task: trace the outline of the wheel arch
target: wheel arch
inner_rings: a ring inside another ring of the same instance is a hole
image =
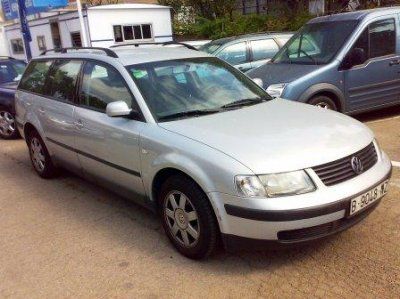
[[[345,98],[343,93],[337,86],[327,83],[320,83],[322,84],[317,84],[312,86],[305,91],[300,97],[300,101],[306,103],[308,103],[313,97],[321,95],[324,95],[329,97],[334,101],[338,108],[338,111],[343,112],[345,112],[346,105],[345,104]]]

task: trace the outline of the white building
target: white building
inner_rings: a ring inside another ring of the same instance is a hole
[[[114,5],[108,5],[91,7],[83,12],[89,44],[94,47],[108,47],[115,44],[138,42],[162,42],[171,41],[173,37],[170,7],[150,4],[118,4]],[[33,57],[38,56],[43,50],[64,47],[82,46],[82,39],[78,14],[76,10],[60,10],[55,12],[41,13],[39,18],[31,19],[29,23],[32,39],[30,44]],[[11,56],[20,59],[25,59],[22,37],[19,24],[15,23],[10,25],[5,25],[4,30],[5,40]]]

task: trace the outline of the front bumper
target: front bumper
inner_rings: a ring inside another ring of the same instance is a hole
[[[287,245],[300,243],[328,236],[348,228],[365,218],[379,204],[380,200],[375,203],[357,215],[348,218],[351,199],[356,197],[366,192],[390,178],[392,169],[390,160],[382,151],[378,156],[378,162],[370,169],[359,176],[334,186],[326,187],[315,174],[309,173],[318,187],[317,191],[310,193],[296,196],[265,199],[247,199],[214,192],[209,194],[212,202],[216,209],[223,239],[227,249],[238,248],[254,248],[274,245]]]

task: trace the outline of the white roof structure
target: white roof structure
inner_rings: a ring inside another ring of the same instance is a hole
[[[117,10],[124,9],[169,9],[172,7],[153,4],[142,4],[136,3],[134,4],[120,4],[104,5],[89,7],[88,10]]]

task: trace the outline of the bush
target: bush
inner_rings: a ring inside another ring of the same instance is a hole
[[[252,33],[271,31],[296,31],[309,20],[313,17],[307,13],[296,14],[296,17],[290,17],[286,15],[259,15],[255,14],[249,15],[234,15],[232,21],[229,17],[219,18],[212,20],[201,18],[196,19],[195,23],[190,24],[174,23],[174,32],[179,36],[187,36],[199,38],[216,39],[231,36]]]

